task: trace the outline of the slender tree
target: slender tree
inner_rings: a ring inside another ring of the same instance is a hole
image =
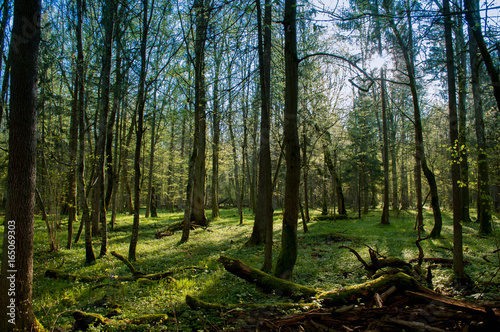
[[[467,22],[470,29],[469,31],[476,40],[476,44],[482,56],[487,72],[490,77],[492,84],[494,95],[497,105],[498,110],[500,113],[500,76],[489,51],[482,33],[481,23],[481,19],[479,11],[479,0],[464,0],[465,16]]]
[[[477,141],[477,148],[478,152],[477,159],[477,172],[478,176],[477,183],[477,219],[479,223],[479,233],[484,234],[488,234],[492,233],[491,220],[491,199],[489,187],[489,175],[488,158],[486,150],[487,146],[485,136],[485,128],[483,111],[480,88],[480,64],[478,52],[478,47],[474,36],[469,26],[469,52],[471,72],[471,85],[474,109],[475,121],[474,125]]]
[[[439,202],[439,197],[436,180],[434,174],[428,165],[424,147],[423,132],[419,96],[418,94],[417,79],[415,72],[413,49],[412,22],[408,11],[407,23],[408,33],[408,43],[405,43],[402,35],[395,22],[394,18],[391,13],[392,5],[392,0],[383,0],[383,6],[386,13],[389,26],[393,32],[398,46],[401,49],[406,67],[409,84],[412,97],[414,115],[415,137],[415,146],[417,162],[420,166],[428,182],[431,196],[431,204],[434,215],[434,226],[431,232],[431,237],[440,237],[442,228],[442,217]]]
[[[100,256],[106,255],[107,251],[107,230],[105,198],[105,183],[104,179],[106,164],[106,145],[108,120],[108,116],[110,105],[110,84],[112,52],[113,27],[113,23],[115,12],[115,5],[114,0],[106,0],[103,5],[103,12],[102,23],[104,30],[102,62],[100,95],[99,106],[99,117],[97,141],[95,147],[96,151],[95,155],[97,159],[95,172],[96,176],[93,193],[92,212],[91,216],[93,225],[100,224],[101,243]]]
[[[285,69],[285,91],[284,130],[284,140],[286,167],[285,190],[285,202],[283,216],[282,236],[281,249],[276,264],[274,275],[284,279],[291,279],[293,270],[297,257],[297,224],[299,208],[300,160],[300,150],[297,125],[298,93],[298,72],[296,14],[297,11],[296,0],[285,0],[284,17],[283,21],[285,41],[284,49]]]
[[[36,102],[37,98],[38,60],[41,33],[40,25],[41,13],[41,0],[14,0],[14,18],[10,45],[11,63],[10,114],[8,177],[8,201],[4,225],[0,288],[0,330],[7,332],[16,331],[40,331],[44,330],[34,316],[32,304],[33,256],[34,218],[36,174],[37,118]]]
[[[141,182],[141,155],[142,141],[144,133],[143,123],[144,121],[144,113],[146,98],[146,92],[145,88],[146,84],[147,66],[148,58],[146,52],[149,28],[148,0],[143,0],[142,3],[143,6],[142,31],[140,50],[141,66],[140,71],[138,92],[137,105],[137,116],[136,139],[136,143],[134,159],[134,211],[132,233],[128,257],[130,261],[136,261],[136,248],[138,240],[139,232],[140,206],[140,194],[141,190],[140,186]]]
[[[461,201],[460,178],[460,148],[458,144],[458,123],[456,93],[456,84],[452,30],[452,25],[449,0],[443,0],[444,31],[448,90],[449,122],[449,130],[450,146],[452,157],[451,174],[452,178],[453,218],[454,247],[453,254],[453,269],[455,281],[460,285],[465,277],[463,257],[462,220],[461,216],[462,208]]]

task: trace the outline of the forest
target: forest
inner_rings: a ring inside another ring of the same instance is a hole
[[[93,0],[0,0],[0,231],[2,235],[0,289],[0,331],[497,331],[500,324],[500,5],[496,1],[462,0]]]

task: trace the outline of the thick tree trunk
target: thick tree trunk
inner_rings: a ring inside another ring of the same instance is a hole
[[[258,29],[259,37],[259,52],[261,104],[260,140],[258,185],[257,204],[258,208],[255,214],[254,226],[250,242],[255,243],[262,242],[262,233],[258,230],[265,229],[265,244],[263,271],[268,272],[272,270],[273,221],[273,206],[272,197],[273,193],[272,180],[272,171],[270,147],[271,82],[271,37],[272,7],[271,0],[265,0],[264,21],[264,28],[262,25],[261,0],[257,0]],[[256,239],[254,241],[254,231]]]
[[[469,51],[471,71],[471,86],[474,106],[475,122],[475,128],[477,143],[478,154],[477,159],[477,172],[478,176],[477,183],[477,219],[479,223],[479,234],[488,234],[492,233],[491,218],[492,220],[491,209],[491,199],[489,187],[489,175],[487,151],[487,146],[485,138],[485,129],[481,96],[480,85],[480,65],[476,40],[469,27]]]
[[[299,203],[300,167],[300,150],[297,126],[298,92],[298,67],[296,33],[296,0],[286,0],[285,4],[283,26],[284,24],[285,43],[284,47],[285,69],[285,83],[284,139],[286,167],[285,190],[285,203],[283,215],[282,238],[281,248],[276,265],[274,275],[284,279],[291,279],[293,270],[297,257],[297,227]]]
[[[10,0],[4,0],[2,7],[2,19],[0,25],[0,73],[1,75],[2,63],[4,58],[4,54],[5,33],[8,23],[10,19]],[[3,92],[0,96],[0,124],[1,126],[3,116],[4,104],[4,97]],[[10,76],[9,69],[9,59],[7,59],[5,68],[6,69],[3,75],[4,78],[3,81],[8,80],[9,74]],[[2,87],[2,92],[4,90]]]
[[[8,198],[6,214],[4,224],[0,290],[0,330],[7,332],[16,331],[42,331],[43,329],[34,316],[32,303],[33,255],[34,220],[36,173],[37,119],[36,105],[37,101],[38,58],[41,35],[40,27],[41,9],[41,0],[14,0],[14,18],[10,48],[11,60],[10,117],[8,175]]]
[[[194,164],[193,177],[193,197],[191,211],[191,220],[197,224],[203,226],[208,226],[208,221],[205,215],[205,184],[206,168],[205,164],[206,148],[206,105],[205,66],[205,49],[210,11],[207,0],[195,0],[193,6],[196,17],[196,29],[194,46],[195,52],[194,66],[195,70],[195,127],[193,147]]]

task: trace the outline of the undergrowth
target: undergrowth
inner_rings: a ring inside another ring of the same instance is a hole
[[[246,209],[244,225],[240,225],[236,209],[223,209],[219,219],[211,223],[208,229],[198,228],[192,232],[188,243],[179,245],[180,233],[156,240],[155,233],[182,219],[182,213],[160,213],[158,218],[141,218],[139,240],[135,268],[145,273],[153,273],[191,266],[198,267],[173,274],[173,280],[118,282],[114,276],[131,274],[126,266],[111,255],[98,259],[95,264],[88,266],[84,264],[85,252],[83,239],[70,250],[61,248],[58,252],[48,252],[48,239],[44,223],[36,218],[34,249],[34,286],[33,301],[35,314],[46,328],[69,331],[73,322],[72,313],[76,310],[104,315],[118,307],[118,314],[106,328],[98,327],[89,330],[97,331],[155,331],[238,330],[239,320],[225,318],[223,314],[212,314],[192,311],[185,303],[185,295],[190,294],[208,302],[221,303],[263,303],[286,302],[290,300],[263,293],[254,286],[226,272],[216,260],[221,255],[237,258],[254,268],[261,268],[263,261],[263,246],[249,247],[245,245],[251,233],[254,216]],[[403,211],[398,217],[391,215],[390,226],[380,225],[380,211],[375,211],[356,219],[311,221],[306,235],[299,222],[299,251],[294,273],[294,282],[323,290],[329,290],[366,281],[366,274],[361,265],[349,251],[337,247],[344,245],[354,248],[368,260],[368,246],[387,256],[393,256],[408,260],[417,257],[418,253],[415,243],[417,236],[414,226],[414,215]],[[471,264],[466,266],[466,272],[477,285],[468,295],[472,298],[486,298],[498,293],[500,283],[498,254],[492,254],[497,248],[497,237],[478,237],[476,223],[464,224],[464,257]],[[452,223],[449,215],[445,214],[442,238],[422,241],[426,257],[452,258]],[[114,230],[109,230],[109,252],[115,251],[127,257],[133,216],[120,214]],[[88,283],[44,278],[45,269],[57,267],[66,272],[87,276],[104,274],[110,277],[103,283]],[[454,290],[450,286],[451,268],[442,268],[434,271],[434,288],[450,293]],[[275,213],[273,255],[277,257],[280,242],[281,214]],[[169,316],[166,322],[149,322],[132,324],[137,316],[164,314]],[[432,228],[432,214],[425,214],[426,231]],[[64,224],[59,231],[60,244],[66,243]],[[495,228],[500,236],[500,224],[495,217]],[[99,239],[94,240],[96,254],[100,246]],[[320,212],[311,211],[313,216]]]

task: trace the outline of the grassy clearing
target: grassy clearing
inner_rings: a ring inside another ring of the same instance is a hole
[[[73,320],[71,314],[76,310],[106,315],[114,303],[119,304],[121,314],[107,330],[118,331],[159,331],[174,330],[185,331],[211,329],[213,325],[221,329],[238,330],[237,321],[225,319],[222,315],[212,315],[192,311],[185,305],[185,295],[190,294],[208,302],[225,303],[268,303],[289,301],[261,292],[253,286],[226,272],[216,259],[221,255],[237,258],[256,268],[260,268],[263,261],[263,247],[245,247],[245,242],[251,233],[253,218],[249,211],[245,211],[245,223],[240,227],[236,210],[222,210],[220,219],[213,222],[208,230],[198,229],[192,232],[188,243],[179,246],[180,233],[160,239],[155,238],[155,233],[180,220],[183,214],[161,213],[159,218],[141,218],[140,235],[135,268],[149,274],[189,266],[198,266],[201,270],[187,270],[173,276],[176,281],[132,282],[117,282],[112,276],[130,274],[125,265],[110,255],[89,266],[84,265],[84,244],[82,240],[71,250],[62,249],[58,252],[47,252],[48,242],[45,226],[41,220],[36,219],[34,267],[34,306],[36,315],[46,328],[57,326],[69,331]],[[417,235],[413,228],[414,216],[404,212],[397,218],[391,215],[391,226],[379,225],[380,212],[376,211],[357,219],[330,221],[311,221],[307,235],[299,225],[299,256],[294,273],[294,282],[324,290],[328,290],[365,281],[365,272],[358,261],[348,250],[338,249],[338,245],[347,245],[356,249],[363,256],[367,258],[367,245],[388,256],[400,257],[406,260],[417,257],[418,252],[414,243]],[[496,237],[484,238],[477,236],[477,224],[464,224],[464,244],[465,258],[473,264],[466,267],[468,273],[477,284],[475,293],[498,294],[499,275],[494,276],[499,267],[499,258],[490,253],[497,248],[496,242],[500,232],[500,224],[497,217],[495,221]],[[109,232],[109,248],[127,257],[133,216],[121,215],[114,230]],[[445,214],[442,239],[424,241],[423,245],[426,256],[452,258],[451,251],[443,248],[452,248],[452,223],[449,215]],[[60,270],[82,275],[110,275],[106,282],[97,287],[93,284],[44,278],[44,270],[62,265]],[[168,323],[131,325],[130,321],[136,317],[149,314],[168,314]],[[442,269],[435,272],[434,286],[443,290],[448,290],[451,269]],[[281,220],[281,214],[276,212],[274,255],[279,251]],[[426,231],[431,229],[432,215],[425,215]],[[66,243],[65,230],[60,230],[59,240],[61,244]],[[484,254],[489,256],[490,264],[483,259]],[[99,249],[99,242],[95,240],[95,250]]]

